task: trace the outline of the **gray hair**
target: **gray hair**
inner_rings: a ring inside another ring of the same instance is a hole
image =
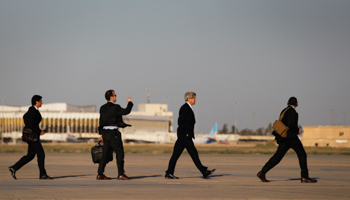
[[[191,92],[186,92],[185,96],[184,97],[186,102],[189,98],[192,99],[195,95],[196,97],[196,93],[194,92],[189,91]]]

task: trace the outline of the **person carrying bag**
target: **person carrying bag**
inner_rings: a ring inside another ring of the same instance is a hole
[[[32,160],[37,156],[38,167],[40,172],[39,179],[54,179],[47,175],[45,167],[45,154],[44,149],[40,141],[40,135],[44,135],[47,130],[41,130],[39,126],[42,119],[39,109],[43,104],[41,95],[34,95],[31,100],[32,104],[24,115],[23,117],[25,125],[23,131],[22,140],[28,143],[28,151],[27,155],[23,156],[18,162],[13,165],[9,167],[9,172],[10,171],[13,178],[17,180],[16,173],[17,171]]]
[[[266,178],[266,173],[278,164],[282,159],[289,149],[293,149],[297,155],[299,161],[301,180],[300,178],[301,183],[316,183],[318,180],[310,179],[307,164],[307,155],[303,146],[298,136],[302,132],[298,125],[298,120],[299,116],[295,109],[298,105],[298,100],[294,97],[290,97],[287,104],[288,107],[284,109],[281,113],[280,118],[274,124],[274,128],[273,134],[276,136],[275,139],[278,145],[277,150],[275,153],[267,162],[257,174],[257,177],[263,182],[270,182]],[[283,127],[287,125],[287,128]]]

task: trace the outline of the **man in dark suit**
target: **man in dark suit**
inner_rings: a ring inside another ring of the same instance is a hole
[[[262,169],[257,175],[263,182],[270,182],[266,178],[265,174],[271,169],[278,164],[291,147],[296,153],[298,157],[301,170],[301,183],[314,183],[318,180],[313,180],[309,178],[308,170],[307,165],[307,156],[302,144],[298,137],[301,131],[298,126],[298,114],[295,109],[298,105],[297,99],[295,97],[291,97],[288,101],[286,108],[282,110],[281,115],[286,109],[286,111],[281,121],[289,128],[287,132],[287,137],[283,138],[274,131],[271,133],[277,137],[275,139],[279,145],[276,152],[265,165]]]
[[[194,133],[195,117],[192,108],[196,101],[196,93],[192,92],[186,92],[185,99],[186,103],[180,108],[178,120],[178,125],[177,134],[178,138],[175,144],[172,156],[169,162],[169,165],[164,178],[171,179],[178,179],[178,177],[174,176],[174,172],[176,163],[185,148],[186,148],[196,166],[199,170],[202,173],[203,177],[207,177],[212,174],[216,169],[208,170],[208,168],[202,165],[198,155],[197,149],[195,147],[192,139],[195,139]]]
[[[128,104],[125,109],[120,106],[121,105],[115,104],[117,97],[113,90],[109,90],[105,93],[105,97],[108,102],[102,106],[101,105],[100,112],[99,129],[101,130],[103,142],[104,142],[102,159],[99,164],[97,180],[110,180],[111,178],[104,175],[104,171],[106,164],[109,160],[108,159],[108,152],[112,151],[116,152],[116,156],[118,171],[118,179],[123,180],[128,180],[132,178],[125,175],[124,166],[124,154],[123,143],[121,138],[121,134],[118,130],[118,128],[124,128],[131,125],[125,124],[122,119],[122,115],[126,115],[130,113],[133,106],[133,104],[130,97],[127,98]]]
[[[45,153],[40,141],[40,135],[46,134],[45,133],[45,131],[40,129],[39,125],[42,119],[42,117],[38,109],[42,106],[42,97],[38,95],[34,95],[31,100],[32,104],[32,105],[24,115],[23,117],[24,121],[26,127],[30,129],[37,134],[37,141],[33,142],[27,142],[28,144],[28,151],[27,155],[22,157],[17,163],[10,167],[9,168],[11,174],[14,179],[17,179],[15,174],[20,168],[32,160],[35,156],[37,153],[38,161],[38,165],[40,173],[39,179],[44,179],[54,179],[53,178],[47,175],[44,164],[45,162]]]

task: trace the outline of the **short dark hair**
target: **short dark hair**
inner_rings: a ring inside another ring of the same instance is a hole
[[[31,100],[32,105],[35,105],[38,100],[39,102],[42,98],[42,96],[38,95],[34,95]]]
[[[298,106],[297,98],[295,97],[290,97],[287,104],[290,105]]]
[[[107,92],[106,90],[105,97],[108,102],[109,101],[111,96],[113,95],[114,90],[108,90]]]

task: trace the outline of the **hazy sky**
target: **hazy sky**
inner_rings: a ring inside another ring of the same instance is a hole
[[[33,94],[42,94],[44,103],[64,102],[74,105],[96,105],[97,109],[105,103],[104,94],[107,89],[114,89],[118,96],[118,102],[122,107],[126,107],[126,97],[130,96],[135,104],[134,111],[138,109],[138,104],[147,102],[146,89],[151,90],[151,103],[168,103],[170,111],[174,112],[174,123],[176,131],[179,107],[184,103],[183,97],[186,91],[196,91],[198,101],[194,107],[197,121],[196,128],[197,132],[208,133],[216,121],[221,129],[225,122],[230,128],[235,122],[235,102],[237,102],[237,129],[266,127],[275,121],[291,96],[297,97],[299,102],[299,123],[305,126],[331,125],[333,108],[334,120],[338,125],[350,124],[350,0],[243,0],[239,1],[187,0],[168,1],[164,0],[133,1],[49,0],[0,0],[0,95],[6,95],[4,105],[30,105],[30,100]]]

